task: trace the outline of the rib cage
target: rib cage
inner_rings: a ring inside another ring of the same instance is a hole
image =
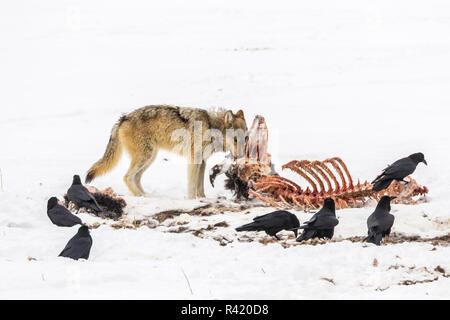
[[[251,184],[254,190],[249,190],[251,196],[255,197],[264,202],[276,207],[285,208],[297,208],[305,210],[320,208],[326,198],[330,197],[334,199],[337,209],[353,207],[361,207],[370,198],[378,200],[384,194],[394,195],[398,197],[394,202],[401,203],[415,203],[412,197],[418,195],[423,195],[428,193],[428,189],[417,184],[412,178],[408,177],[409,181],[408,185],[404,186],[399,183],[394,181],[388,189],[381,192],[372,191],[372,184],[366,181],[362,183],[359,181],[354,185],[353,179],[344,161],[338,157],[334,157],[322,161],[294,160],[282,166],[283,170],[288,169],[296,173],[308,182],[309,186],[304,189],[294,182],[284,177],[263,175]]]
[[[376,192],[371,191],[372,185],[367,182],[354,184],[353,179],[345,163],[339,157],[333,157],[322,161],[294,160],[282,166],[283,170],[288,169],[299,175],[309,183],[309,186],[304,190],[296,183],[288,179],[278,176],[262,176],[258,181],[253,183],[254,190],[250,190],[251,195],[265,202],[275,206],[287,208],[298,207],[302,209],[315,209],[321,206],[325,198],[331,197],[335,200],[337,208],[355,207],[363,204],[369,198],[376,198]]]
[[[283,169],[289,169],[304,177],[311,185],[313,192],[324,194],[328,194],[335,193],[340,191],[344,192],[355,189],[351,175],[342,159],[336,157],[320,161],[315,161],[311,162],[307,160],[300,161],[294,160],[282,166]],[[337,178],[327,164],[330,164],[338,174],[341,180],[341,184],[340,185]],[[325,190],[324,182],[327,184],[329,190]],[[318,190],[315,182],[319,183],[320,191]],[[333,188],[330,178],[334,183],[335,187]],[[347,180],[345,177],[346,174]]]

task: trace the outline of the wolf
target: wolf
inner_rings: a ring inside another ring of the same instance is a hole
[[[207,158],[214,152],[231,152],[235,158],[243,156],[243,148],[247,127],[243,111],[239,110],[235,115],[232,110],[225,109],[210,111],[198,108],[191,108],[166,105],[151,105],[136,110],[128,114],[123,115],[113,127],[110,138],[103,157],[90,167],[85,179],[87,183],[111,170],[118,162],[124,149],[128,152],[131,158],[131,164],[125,176],[124,181],[131,193],[136,196],[147,196],[141,184],[141,178],[143,174],[155,160],[159,149],[171,151],[187,158],[188,162],[188,199],[205,197],[204,188],[204,176]]]

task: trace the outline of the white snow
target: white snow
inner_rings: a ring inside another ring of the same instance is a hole
[[[89,261],[77,261],[56,257],[77,228],[56,228],[46,217],[46,200],[53,195],[62,198],[76,172],[82,175],[103,154],[113,123],[125,112],[150,104],[243,109],[249,125],[257,113],[265,116],[269,129],[269,149],[277,166],[294,159],[321,160],[334,155],[345,160],[355,178],[371,179],[391,161],[422,150],[430,166],[419,165],[413,177],[430,189],[427,202],[415,206],[395,205],[392,211],[396,217],[393,231],[427,238],[450,233],[449,111],[450,99],[450,3],[444,0],[418,1],[374,1],[364,0],[334,1],[160,1],[21,1],[0,4],[0,143],[0,165],[3,189],[0,194],[0,298],[169,298],[191,299],[243,298],[298,299],[321,298],[449,298],[450,280],[434,269],[440,265],[450,274],[450,247],[415,242],[377,247],[348,241],[284,248],[278,243],[238,242],[234,228],[271,208],[213,215],[205,218],[181,216],[174,220],[193,228],[226,220],[230,227],[216,230],[234,241],[223,247],[210,236],[203,239],[188,233],[169,233],[170,226],[117,230],[106,224],[91,232],[94,242]],[[125,197],[130,220],[170,209],[192,209],[202,203],[186,200],[186,162],[168,153],[160,153],[154,165],[145,173],[143,184],[150,198],[133,198],[121,181],[129,162],[125,156],[115,170],[92,183],[99,188],[110,186]],[[373,205],[366,208],[340,210],[336,237],[363,236],[366,232],[365,220],[372,211]],[[218,196],[231,197],[218,182],[215,190],[206,182],[207,198],[213,202]],[[432,280],[436,281],[411,285],[398,285],[405,280]],[[208,168],[224,159],[217,154],[208,162]],[[83,213],[80,218],[89,223],[100,220]],[[301,222],[308,220],[311,214],[296,212]],[[184,275],[190,280],[191,292]]]

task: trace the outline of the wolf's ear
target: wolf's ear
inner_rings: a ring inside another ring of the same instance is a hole
[[[240,118],[244,120],[245,120],[244,114],[243,110],[238,110],[237,114],[236,112],[236,117]]]
[[[224,118],[224,122],[226,126],[231,125],[233,122],[234,116],[232,111],[230,110],[229,110],[225,112]]]

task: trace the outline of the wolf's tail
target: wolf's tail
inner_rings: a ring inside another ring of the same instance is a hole
[[[102,158],[95,163],[89,170],[86,176],[85,182],[89,183],[96,178],[106,173],[115,167],[119,160],[122,153],[122,146],[119,137],[118,133],[120,126],[124,120],[123,116],[114,126],[105,152]]]

